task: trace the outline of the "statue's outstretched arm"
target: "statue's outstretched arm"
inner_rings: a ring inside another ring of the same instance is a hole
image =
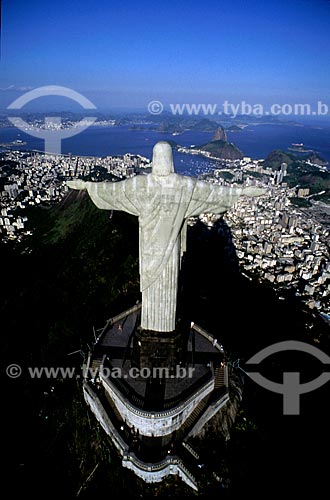
[[[247,187],[243,187],[242,190],[241,196],[256,197],[263,195],[267,193],[267,189],[253,186],[249,186]]]
[[[87,190],[90,197],[94,203],[99,209],[110,210],[118,210],[127,212],[134,215],[139,215],[139,210],[135,203],[136,190],[129,189],[130,185],[132,184],[131,179],[118,182],[92,182],[75,179],[77,180],[67,181],[67,184],[70,188],[78,190]]]
[[[259,196],[265,194],[267,190],[262,188],[254,187],[242,187],[220,186],[201,181],[197,181],[194,190],[191,201],[188,208],[186,217],[199,215],[204,212],[212,212],[218,214],[223,213],[230,209],[238,200],[242,196],[246,196],[250,197]]]
[[[77,190],[83,190],[87,189],[87,182],[84,181],[79,179],[73,179],[75,180],[67,181],[66,184],[67,184],[69,188]]]

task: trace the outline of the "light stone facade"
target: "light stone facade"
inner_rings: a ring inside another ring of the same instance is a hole
[[[119,392],[111,382],[101,376],[101,381],[103,386],[108,393],[111,399],[115,405],[122,418],[129,426],[139,430],[139,433],[144,436],[157,437],[168,435],[179,429],[201,401],[214,389],[214,380],[211,380],[192,396],[174,409],[162,412],[147,412],[136,408],[125,399],[121,397]]]

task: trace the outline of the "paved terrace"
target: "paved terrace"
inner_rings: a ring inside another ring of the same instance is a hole
[[[130,376],[130,370],[135,366],[133,352],[133,340],[140,317],[140,306],[136,306],[128,311],[108,321],[95,346],[92,359],[92,366],[98,366],[102,361],[105,368],[121,368],[121,378],[110,377],[112,381],[119,388],[122,393],[138,407],[144,410],[162,411],[175,407],[214,377],[215,370],[223,360],[223,351],[217,342],[209,335],[196,326],[191,327],[186,345],[186,350],[183,356],[184,361],[178,367],[186,369],[187,376],[180,378],[176,376],[175,372],[169,372],[167,377],[140,377],[134,378]]]

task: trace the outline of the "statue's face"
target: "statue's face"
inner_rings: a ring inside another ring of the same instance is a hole
[[[174,172],[173,157],[172,149],[171,145],[167,142],[161,141],[156,144],[153,149],[152,170],[153,175],[161,176],[165,176],[170,174]]]

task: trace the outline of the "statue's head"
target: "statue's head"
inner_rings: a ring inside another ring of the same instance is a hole
[[[173,154],[171,145],[167,142],[161,141],[155,144],[153,149],[152,170],[152,174],[158,176],[166,176],[172,173],[174,173]]]

